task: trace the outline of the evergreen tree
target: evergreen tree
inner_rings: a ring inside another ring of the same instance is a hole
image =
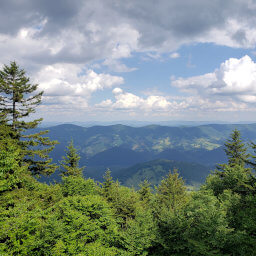
[[[248,161],[250,154],[247,153],[247,149],[241,139],[241,135],[239,131],[236,129],[231,133],[230,137],[224,145],[225,145],[225,152],[228,158],[228,165],[232,167],[236,165],[239,165],[243,167]]]
[[[104,195],[107,197],[109,194],[110,189],[114,182],[113,183],[113,178],[112,178],[110,169],[106,169],[108,170],[106,171],[103,177],[104,181],[102,185]]]
[[[11,190],[17,187],[20,187],[22,179],[26,171],[26,166],[20,166],[19,164],[21,160],[20,149],[18,145],[17,146],[17,141],[12,139],[11,136],[12,133],[10,128],[4,124],[0,124],[0,192]]]
[[[25,71],[22,69],[20,69],[16,62],[11,62],[10,66],[4,65],[4,69],[0,71],[0,94],[1,92],[0,105],[1,105],[0,109],[3,113],[7,115],[8,121],[12,121],[11,122],[13,129],[19,131],[24,129],[35,128],[42,119],[35,120],[31,122],[25,122],[21,119],[25,117],[29,116],[29,114],[35,112],[35,106],[40,104],[43,91],[31,96],[27,96],[32,93],[33,93],[37,90],[38,86],[37,84],[33,85],[29,83],[30,79],[25,75]]]
[[[25,121],[25,118],[29,117],[30,114],[35,112],[35,107],[40,104],[43,92],[37,93],[38,85],[30,83],[30,79],[26,75],[25,71],[18,66],[15,62],[11,62],[9,66],[5,65],[0,72],[0,107],[1,119],[5,121],[6,124],[12,127],[12,137],[19,141],[25,161],[29,163],[29,170],[34,174],[48,174],[54,172],[57,167],[51,163],[51,159],[49,159],[48,154],[57,142],[55,141],[50,141],[49,138],[43,137],[48,131],[44,131],[28,135],[24,135],[24,132],[30,129],[36,128],[38,124],[42,121],[42,118],[30,121]]]
[[[245,164],[250,164],[249,159],[248,161],[249,154],[246,153],[246,149],[240,138],[240,134],[236,129],[231,135],[231,139],[225,144],[226,148],[226,153],[228,157],[228,164],[224,164],[220,165],[220,168],[207,178],[206,183],[201,189],[213,193],[216,198],[227,207],[226,219],[228,226],[232,231],[225,245],[225,255],[254,255],[255,249],[256,219],[255,214],[256,196],[255,198],[256,190],[256,182],[255,173]]]
[[[251,155],[247,153],[247,149],[241,139],[240,133],[236,128],[231,134],[230,138],[225,144],[225,151],[228,158],[228,164],[219,164],[213,175],[209,176],[206,183],[208,188],[212,187],[211,188],[214,192],[215,195],[221,194],[225,189],[230,189],[234,192],[241,194],[245,194],[250,193],[254,190],[255,184],[255,176],[252,171],[252,169],[245,165],[250,164],[249,158]]]
[[[223,169],[220,171],[221,170],[217,170],[211,175],[209,175],[206,181],[206,185],[202,187],[208,190],[212,190],[215,196],[219,196],[221,194],[226,190],[230,190],[234,193],[236,193],[240,195],[255,194],[256,190],[255,174],[254,174],[250,168],[246,168],[241,166],[242,165],[236,165],[232,167],[228,165],[223,165]]]
[[[176,210],[183,206],[187,200],[187,196],[186,189],[184,182],[181,177],[179,177],[177,170],[174,170],[173,174],[170,170],[170,172],[165,179],[163,179],[157,189],[157,191],[156,195],[158,206],[156,207],[162,206],[167,208],[168,209]]]
[[[147,204],[151,201],[153,196],[151,186],[149,182],[147,181],[149,180],[144,180],[140,185],[139,183],[140,189],[139,188],[138,192],[140,196],[140,200],[144,202],[146,204]]]
[[[226,211],[226,207],[218,201],[218,199],[208,192],[200,192],[198,191],[191,194],[191,198],[185,206],[177,212],[171,211],[162,211],[158,223],[158,235],[157,233],[158,244],[155,249],[157,251],[152,255],[166,256],[164,255],[201,256],[239,255],[240,254],[225,253],[224,249],[226,245],[227,240],[231,240],[230,237],[231,230],[227,227]]]
[[[61,166],[62,166],[64,170],[60,171],[62,172],[62,176],[82,176],[83,168],[84,170],[83,166],[82,168],[79,167],[79,163],[80,157],[78,153],[77,154],[77,149],[75,148],[73,144],[73,140],[71,140],[71,141],[67,147],[66,154],[66,155],[61,162]]]

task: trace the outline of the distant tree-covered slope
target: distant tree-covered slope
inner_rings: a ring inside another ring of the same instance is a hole
[[[208,167],[195,163],[189,163],[170,160],[164,159],[155,160],[135,165],[128,168],[122,169],[117,172],[113,173],[113,176],[118,178],[121,183],[127,186],[134,186],[136,187],[145,180],[147,180],[153,185],[158,185],[164,176],[168,174],[170,170],[178,169],[181,177],[185,180],[186,184],[200,183],[204,182],[206,177],[210,174],[210,170]]]
[[[133,165],[137,163],[144,162],[148,160],[151,160],[153,156],[152,153],[148,152],[137,152],[131,149],[122,147],[113,147],[97,154],[89,159],[86,164],[86,165],[91,166],[109,166],[114,165],[129,166]]]
[[[194,127],[173,127],[153,125],[138,128],[121,125],[103,126],[95,126],[88,128],[72,125],[61,125],[48,128],[50,130],[49,134],[50,138],[58,140],[60,143],[53,153],[58,152],[58,155],[63,155],[64,152],[61,152],[67,145],[72,137],[75,146],[80,150],[81,158],[85,157],[88,159],[97,154],[106,150],[116,147],[121,147],[130,149],[137,152],[152,152],[156,154],[168,149],[178,149],[182,151],[186,150],[203,149],[211,150],[220,147],[228,137],[231,131],[237,128],[243,135],[243,141],[256,140],[256,124],[240,124],[236,125],[224,124],[215,124],[211,125],[205,125]]]
[[[165,159],[178,161],[189,162],[194,162],[199,163],[205,165],[214,167],[217,163],[222,162],[226,162],[227,160],[224,150],[222,146],[212,150],[200,149],[183,150],[181,149],[168,149],[163,151],[158,154],[157,153],[157,158],[161,159]]]

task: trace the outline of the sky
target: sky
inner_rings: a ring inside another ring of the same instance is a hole
[[[225,121],[229,122],[256,121],[256,0],[145,0],[23,0],[0,0],[0,68],[15,60],[20,67],[25,69],[32,82],[39,84],[39,90],[44,90],[44,95],[35,115],[49,122],[54,121],[66,122],[134,120],[141,121],[169,121],[173,120],[196,121]]]

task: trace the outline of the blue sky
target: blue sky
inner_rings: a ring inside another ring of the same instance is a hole
[[[35,116],[42,116],[45,121],[69,122],[134,120],[141,121],[168,121],[173,120],[196,121],[226,121],[230,122],[247,121],[255,121],[256,99],[256,3],[252,0],[208,0],[164,0],[156,1],[150,0],[130,1],[104,0],[73,0],[40,1],[19,0],[3,0],[0,4],[0,65],[7,64],[14,59],[26,70],[32,81],[39,84],[39,89],[44,91],[43,101]]]

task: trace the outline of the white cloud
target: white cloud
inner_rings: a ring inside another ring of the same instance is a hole
[[[256,70],[255,63],[247,56],[240,59],[230,59],[221,64],[219,68],[211,73],[193,77],[173,79],[172,85],[183,91],[191,93],[188,97],[180,97],[172,99],[163,93],[150,92],[144,98],[124,91],[118,87],[124,82],[122,77],[105,74],[99,74],[90,69],[82,70],[87,65],[93,65],[107,68],[111,71],[122,72],[128,72],[137,69],[124,64],[124,59],[130,58],[137,53],[144,53],[139,55],[142,59],[146,56],[155,59],[161,60],[162,53],[167,53],[172,58],[179,58],[178,50],[182,45],[196,43],[212,43],[231,47],[252,48],[256,46],[256,5],[250,0],[222,1],[188,0],[161,0],[157,7],[154,0],[125,1],[121,4],[114,0],[63,1],[61,7],[55,0],[35,1],[23,0],[22,5],[14,1],[8,1],[0,7],[0,63],[7,63],[15,59],[21,66],[25,68],[45,92],[42,108],[50,110],[54,108],[67,111],[74,108],[93,109],[89,101],[93,93],[102,90],[115,88],[113,92],[113,99],[107,99],[96,106],[106,109],[124,109],[128,111],[161,112],[174,114],[180,111],[231,111],[241,109],[248,109],[248,104],[256,103]],[[187,64],[191,66],[191,58]]]
[[[178,52],[174,52],[170,54],[170,58],[175,59],[180,57],[180,54]]]
[[[158,111],[156,110],[166,111],[172,105],[165,97],[161,96],[156,96],[152,95],[147,97],[148,98],[143,98],[131,93],[123,92],[123,90],[119,88],[115,88],[112,92],[113,92],[115,98],[115,102],[113,102],[109,99],[104,101],[99,104],[97,104],[97,107],[107,108],[113,110],[126,110],[133,111],[131,110],[144,111]]]
[[[256,103],[256,63],[247,55],[239,59],[231,58],[220,65],[220,67],[213,72],[204,75],[187,78],[185,79],[181,78],[174,80],[170,83],[184,91],[188,92],[192,92],[198,95],[205,97],[220,97],[229,98],[252,103]]]
[[[208,74],[186,78],[182,78],[174,79],[176,78],[171,78],[171,84],[176,87],[177,87],[183,91],[188,92],[197,92],[202,90],[205,88],[209,88],[209,87],[212,83],[216,81],[216,77],[214,73],[208,73]]]
[[[60,109],[68,111],[74,111],[79,109],[79,111],[87,111],[92,109],[89,102],[91,95],[97,91],[112,88],[123,83],[123,78],[116,76],[112,76],[108,74],[98,74],[91,70],[83,70],[81,65],[65,64],[55,64],[43,67],[35,76],[34,81],[39,84],[39,89],[44,91],[43,101],[42,102],[44,106],[40,109],[51,109],[51,110],[55,109],[59,110]]]
[[[138,108],[145,102],[141,98],[131,93],[120,93],[115,95],[116,101],[113,105],[114,108],[119,109],[131,109]]]
[[[112,102],[110,99],[106,99],[108,100],[105,100],[100,103],[95,105],[95,107],[103,108],[107,108],[111,107],[113,103]]]
[[[63,96],[67,95],[72,96],[90,96],[90,94],[96,91],[114,87],[114,86],[122,84],[124,81],[122,77],[114,76],[107,74],[96,74],[93,70],[89,70],[83,71],[82,67],[81,65],[65,64],[56,64],[54,65],[48,65],[43,68],[35,75],[36,81],[39,85],[40,89],[45,91],[45,96]]]
[[[131,68],[126,66],[125,64],[121,63],[120,59],[125,58],[130,58],[133,51],[136,51],[138,48],[139,35],[138,31],[127,24],[122,24],[117,27],[110,29],[110,33],[112,34],[112,39],[114,42],[113,47],[111,51],[111,54],[107,57],[103,63],[103,65],[107,66],[112,70],[116,72],[130,72],[136,70],[136,68]]]
[[[251,0],[239,0],[235,1],[227,0],[224,5],[222,1],[188,0],[161,1],[156,9],[154,1],[131,1],[120,4],[113,0],[107,1],[98,0],[76,1],[71,4],[67,1],[63,2],[61,8],[64,12],[59,11],[60,6],[46,0],[33,3],[29,0],[24,0],[22,5],[15,3],[2,5],[0,9],[0,50],[1,62],[6,63],[15,58],[26,67],[34,68],[35,64],[39,66],[47,64],[51,65],[55,63],[80,63],[85,64],[98,59],[112,70],[120,72],[132,71],[135,67],[128,67],[122,63],[122,59],[131,57],[134,52],[141,52],[148,53],[152,56],[159,56],[164,52],[172,52],[171,57],[178,57],[176,50],[184,44],[197,43],[213,43],[233,47],[252,48],[256,46],[256,20],[255,15],[256,7]],[[13,10],[20,10],[14,14]]]
[[[122,89],[117,87],[118,88],[114,88],[112,92],[114,93],[112,94],[122,94],[123,92],[123,90]]]
[[[190,119],[193,115],[193,117],[202,115],[205,119],[209,114],[213,115],[216,113],[223,113],[239,111],[246,111],[251,110],[246,103],[236,102],[231,99],[228,99],[224,101],[218,99],[203,97],[199,95],[189,96],[177,96],[168,98],[163,96],[157,96],[153,95],[143,98],[131,93],[124,92],[118,88],[116,88],[113,90],[115,101],[109,99],[105,100],[100,103],[95,105],[96,111],[100,111],[101,113],[105,113],[110,112],[118,114],[118,112],[124,112],[129,114],[133,113],[134,116],[148,116],[154,117],[158,116],[169,117],[178,117],[185,116]]]
[[[231,94],[244,94],[251,93],[256,94],[256,63],[252,61],[252,59],[248,56],[244,56],[243,58],[239,59],[232,58],[222,63],[219,69],[215,71],[217,81],[212,86],[212,93]]]
[[[148,109],[146,108],[155,109],[160,109],[164,110],[168,109],[171,105],[171,104],[165,97],[161,96],[152,96],[154,95],[150,96],[145,100],[145,108]]]
[[[109,67],[111,71],[118,72],[131,72],[137,70],[137,68],[133,68],[133,67],[131,68],[126,65],[120,61],[116,59],[109,58],[107,59],[103,62],[103,66],[104,65]]]

